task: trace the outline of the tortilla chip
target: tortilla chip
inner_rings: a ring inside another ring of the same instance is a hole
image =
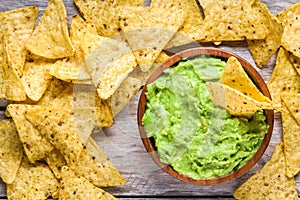
[[[71,169],[66,166],[62,167],[62,174],[61,185],[59,189],[59,198],[63,200],[76,199],[95,199],[104,200],[117,199],[111,195],[100,188],[98,188],[93,185],[88,180],[72,171]]]
[[[3,35],[7,42],[7,53],[9,57],[13,58],[11,61],[11,66],[16,72],[19,77],[21,77],[23,73],[23,69],[27,52],[25,48],[25,42],[31,34],[33,30],[38,14],[38,7],[32,6],[27,6],[29,7],[20,8],[0,13],[0,31],[0,35]]]
[[[95,25],[99,34],[103,36],[112,38],[119,34],[120,23],[116,14],[117,12],[117,5],[115,2],[111,1],[106,1],[88,0],[84,1],[78,0],[74,0],[75,5],[76,5],[84,19],[92,21]]]
[[[276,65],[271,77],[267,85],[269,90],[272,97],[272,100],[274,104],[280,104],[281,102],[280,95],[282,92],[299,93],[300,91],[300,77],[291,63],[289,59],[289,58],[288,54],[284,48],[280,48],[279,52],[278,53],[276,61]]]
[[[299,147],[300,137],[299,133],[300,129],[300,125],[297,122],[293,116],[293,115],[289,110],[285,101],[284,101],[283,105],[283,109],[281,110],[282,118],[282,122],[284,151],[286,164],[286,175],[291,178],[293,178],[300,170],[300,164],[299,166],[300,158],[300,145]],[[283,95],[282,98],[283,99],[288,96]]]
[[[135,58],[126,42],[119,42],[112,39],[108,39],[100,45],[86,58],[85,63],[87,68],[91,75],[93,83],[96,86],[99,97],[103,99],[108,99],[117,89],[121,83],[136,66]]]
[[[15,178],[23,156],[23,153],[22,144],[19,138],[17,130],[12,120],[6,119],[1,121],[0,122],[0,135],[1,133],[0,140],[0,176],[4,182],[9,184],[13,182]]]
[[[1,37],[0,46],[2,54],[2,67],[0,64],[1,71],[3,72],[2,77],[2,82],[3,80],[2,86],[2,90],[3,94],[1,96],[8,100],[17,101],[22,101],[26,100],[26,95],[23,86],[23,84],[16,71],[12,68],[11,59],[10,55],[7,54],[8,50],[7,42],[4,37],[4,36]]]
[[[144,4],[144,0],[117,0],[116,2],[118,6],[143,6]]]
[[[41,106],[36,106],[31,109],[27,111],[25,115],[26,119],[30,121],[40,132],[44,136],[50,141],[52,145],[62,153],[68,164],[77,162],[81,152],[83,148],[83,144],[80,138],[78,131],[74,125],[73,121],[71,120],[69,112],[61,108],[56,108]]]
[[[276,51],[280,47],[281,41],[281,37],[283,33],[283,27],[275,16],[274,17],[265,4],[258,1],[253,5],[253,9],[257,10],[257,12],[260,12],[266,20],[268,24],[267,25],[269,29],[269,33],[267,35],[265,39],[259,40],[247,40],[248,45],[252,55],[258,67],[262,68]]]
[[[261,93],[256,86],[249,77],[243,68],[240,62],[234,57],[230,57],[227,61],[226,66],[223,73],[221,77],[221,82],[226,85],[244,94],[249,97],[261,102],[273,103],[272,102],[272,101]]]
[[[237,199],[243,200],[250,199],[266,199],[267,196],[270,199],[298,199],[298,196],[295,184],[294,178],[288,178],[286,175],[286,166],[284,158],[283,148],[283,144],[281,141],[277,146],[271,158],[267,164],[257,173],[251,177],[244,183],[240,187],[236,189],[233,195]]]
[[[87,149],[85,148],[83,149],[78,161],[78,162],[68,167],[72,170],[79,175],[87,179],[94,185],[98,187],[103,187],[120,185],[125,183],[125,179],[123,178],[98,146],[97,150],[101,156],[100,160],[89,152],[89,146],[93,146],[94,143],[98,145],[93,141],[91,137],[87,143]],[[47,162],[58,179],[61,179],[61,171],[62,167],[67,165],[66,161],[60,152],[54,149],[46,158]],[[91,144],[91,140],[93,143]]]
[[[10,114],[15,124],[19,134],[20,139],[23,145],[24,150],[29,160],[33,163],[38,160],[40,160],[45,157],[48,153],[52,151],[53,147],[49,141],[44,137],[41,135],[39,131],[35,128],[33,124],[26,120],[25,115],[25,113],[33,108],[35,106],[30,105],[16,104],[12,104],[8,105],[7,110]]]
[[[260,12],[252,8],[254,1],[236,1],[221,0],[219,1],[208,1],[203,8],[205,16],[203,23],[202,29],[198,30],[202,33],[200,40],[203,42],[236,41],[243,40],[246,38],[250,40],[257,39],[264,39],[268,33],[267,22]]]
[[[25,156],[24,156],[20,167],[17,174],[15,181],[11,184],[7,184],[7,195],[8,199],[46,199],[51,196],[54,198],[58,198],[59,182],[51,171],[51,169],[46,165],[42,163],[37,162],[33,164],[29,162]]]
[[[112,104],[112,110],[113,116],[116,116],[126,105],[137,92],[140,88],[142,85],[141,86],[141,81],[135,78],[131,77],[127,77],[121,84],[119,88],[117,89],[113,95],[111,100]]]
[[[285,104],[288,109],[290,113],[294,118],[297,122],[300,127],[300,93],[296,94],[290,93],[283,93],[285,94],[281,94],[281,98]],[[292,131],[295,132],[297,131]]]
[[[300,27],[300,21],[299,23],[300,15],[300,3],[297,3],[281,12],[276,15],[279,20],[284,26],[284,31],[281,39],[281,43],[284,48],[289,51],[293,53],[295,56],[300,57],[300,49],[299,51],[300,45],[300,40],[298,36],[298,31]]]
[[[272,104],[265,102],[260,102],[247,96],[240,92],[231,88],[229,86],[214,82],[207,82],[206,85],[211,96],[211,98],[215,105],[225,109],[229,111],[231,115],[242,117],[246,117],[248,118],[252,116],[257,110],[264,109],[273,109],[273,108]]]
[[[28,39],[26,43],[26,48],[30,51],[35,54],[46,58],[55,59],[67,57],[74,55],[74,50],[70,40],[68,32],[67,19],[67,13],[64,4],[62,0],[50,0],[45,11],[41,17],[37,26],[30,37]]]
[[[299,75],[300,75],[300,58],[299,58],[295,56],[291,53],[289,53],[290,60],[296,70]]]
[[[176,6],[167,9],[156,7],[125,7],[121,9],[119,18],[121,23],[121,28],[126,39],[134,54],[138,64],[141,69],[145,72],[149,70],[157,57],[162,50],[168,43],[178,29],[179,29],[183,22],[185,17],[185,9],[180,9]]]

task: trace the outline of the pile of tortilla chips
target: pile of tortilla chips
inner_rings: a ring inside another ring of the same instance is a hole
[[[151,5],[145,8],[143,0],[132,1],[124,0],[107,1],[87,0],[73,0],[81,15],[74,15],[68,25],[66,9],[62,0],[49,0],[47,7],[38,19],[39,8],[35,6],[20,8],[0,13],[0,99],[5,99],[10,101],[6,111],[7,119],[0,121],[0,153],[0,176],[7,185],[7,198],[45,199],[49,197],[64,199],[115,199],[100,187],[124,184],[126,180],[116,169],[92,138],[91,134],[95,127],[111,127],[114,123],[114,118],[146,82],[148,78],[168,57],[162,50],[166,48],[196,42],[247,41],[249,48],[258,67],[263,67],[280,47],[275,68],[268,85],[272,97],[272,101],[261,94],[235,60],[230,59],[220,85],[209,84],[213,91],[226,90],[231,95],[225,98],[247,101],[255,109],[262,108],[273,109],[274,103],[282,114],[284,142],[278,146],[270,162],[263,170],[250,180],[249,184],[238,189],[234,194],[236,198],[246,199],[255,196],[257,200],[263,195],[269,195],[271,199],[282,198],[280,191],[284,191],[294,199],[295,191],[294,177],[300,170],[299,132],[300,128],[299,104],[300,82],[300,41],[297,32],[300,25],[300,4],[296,4],[276,15],[271,14],[267,6],[258,0],[250,1],[219,0],[221,1],[199,0],[202,11],[194,0],[152,0]],[[245,107],[243,116],[249,116],[254,112],[247,106],[234,107],[231,112],[239,114]],[[264,171],[270,171],[269,182],[260,177]],[[279,192],[273,191],[275,186],[281,186]],[[233,80],[244,85],[234,84]],[[257,184],[255,190],[250,188]]]

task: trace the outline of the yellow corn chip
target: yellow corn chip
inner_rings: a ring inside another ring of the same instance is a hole
[[[277,14],[276,15],[276,16],[281,23],[285,26],[289,26],[292,21],[297,19],[295,17],[300,14],[300,3],[296,3]]]
[[[16,72],[19,77],[21,77],[23,73],[23,69],[27,52],[25,48],[25,42],[31,34],[33,30],[38,13],[38,7],[32,6],[27,6],[29,7],[20,8],[0,13],[0,35],[3,35],[7,42],[7,53],[9,57],[13,58],[11,61],[11,66]]]
[[[283,27],[280,23],[275,16],[272,15],[268,8],[265,4],[258,1],[253,5],[253,9],[257,10],[257,12],[261,12],[261,13],[266,20],[269,31],[265,39],[259,40],[247,40],[248,45],[252,55],[258,67],[263,67],[274,53],[275,53],[280,46],[281,42],[281,37],[283,33]]]
[[[206,85],[211,96],[211,98],[215,105],[228,110],[232,115],[236,116],[247,117],[251,117],[257,110],[264,109],[273,109],[273,108],[272,104],[265,102],[260,102],[247,96],[240,92],[231,88],[226,85],[221,84],[214,82],[207,82]]]
[[[80,0],[74,0],[74,2],[77,7],[84,18],[84,19],[92,21],[95,25],[99,34],[106,37],[110,37],[111,38],[115,36],[119,33],[119,27],[120,29],[118,17],[116,16],[117,10],[117,4],[112,1],[106,1],[88,0],[84,1]]]
[[[272,97],[272,100],[274,104],[279,104],[281,103],[280,94],[283,92],[299,93],[300,91],[300,79],[299,75],[291,63],[289,59],[288,54],[284,48],[280,48],[279,52],[278,53],[276,61],[276,65],[271,77],[267,85],[269,90]]]
[[[300,93],[284,93],[286,94],[281,94],[281,98],[285,104],[288,109],[290,113],[294,118],[297,122],[300,127]],[[292,132],[296,132],[298,131],[294,131]]]
[[[30,121],[40,132],[44,136],[50,141],[52,145],[62,153],[68,164],[75,163],[78,159],[83,148],[82,142],[76,128],[74,124],[70,118],[70,114],[65,110],[61,108],[56,108],[41,106],[36,106],[31,109],[27,111],[25,115],[26,119]]]
[[[297,122],[293,116],[293,115],[289,110],[285,101],[284,101],[281,112],[282,116],[282,126],[283,132],[284,150],[286,165],[286,175],[291,178],[293,178],[300,170],[299,161],[300,163],[300,145],[299,147],[300,137],[299,133],[300,129],[300,125]],[[284,100],[286,96],[285,95],[281,97]]]
[[[41,17],[38,25],[35,29],[32,34],[28,39],[25,45],[28,50],[37,55],[47,58],[55,59],[60,58],[68,57],[74,55],[74,50],[70,40],[68,32],[67,19],[67,15],[66,10],[64,4],[62,0],[50,0],[45,11]]]
[[[167,9],[156,7],[124,7],[120,12],[120,16],[121,28],[136,58],[138,64],[141,69],[145,72],[149,70],[157,57],[162,50],[168,43],[178,29],[179,29],[183,22],[185,17],[185,9],[180,9],[176,6]]]
[[[108,39],[101,44],[86,58],[85,63],[87,68],[91,75],[93,83],[96,86],[99,97],[103,99],[108,99],[117,89],[121,83],[127,76],[136,66],[135,58],[126,42],[119,42],[112,39]]]
[[[295,56],[291,53],[289,53],[290,59],[291,62],[299,75],[300,75],[300,58],[299,58]]]
[[[12,104],[8,105],[7,110],[10,114],[15,124],[19,134],[20,139],[23,145],[24,150],[28,158],[32,163],[45,157],[48,153],[52,151],[53,147],[49,141],[44,137],[40,134],[40,132],[34,127],[35,126],[25,119],[25,113],[33,107],[33,106],[29,105],[17,104]]]
[[[63,200],[76,199],[80,200],[91,199],[107,200],[114,199],[112,200],[117,199],[111,195],[100,188],[95,187],[95,186],[83,177],[77,174],[70,169],[66,166],[65,166],[63,167],[62,168],[62,174],[61,185],[59,189],[59,198]]]
[[[201,37],[200,40],[204,42],[234,41],[238,40],[251,39],[264,39],[268,33],[267,23],[265,19],[260,12],[252,8],[253,1],[247,1],[221,0],[219,1],[208,1],[205,3],[204,10],[205,17],[203,23],[202,29],[200,29],[201,33]]]
[[[10,55],[7,54],[8,50],[7,43],[3,35],[1,38],[0,45],[1,50],[2,48],[2,66],[0,66],[2,69],[3,74],[2,75],[3,82],[2,89],[5,94],[2,94],[5,99],[15,101],[22,101],[26,100],[26,96],[21,79],[18,76],[16,71],[12,68],[11,59]]]
[[[287,199],[294,200],[298,199],[297,191],[295,186],[295,182],[294,178],[288,178],[286,175],[286,164],[284,158],[283,147],[283,143],[279,143],[276,148],[269,162],[257,173],[251,177],[237,189],[235,191],[233,195],[237,199],[241,200],[260,199]]]
[[[112,164],[105,155],[99,147],[97,147],[97,152],[101,155],[100,160],[95,156],[91,154],[89,151],[90,146],[94,147],[93,144],[98,145],[90,138],[87,144],[87,148],[84,148],[81,153],[77,163],[76,163],[71,166],[69,166],[74,172],[90,181],[92,184],[98,187],[103,187],[120,185],[125,183],[125,179],[123,178]],[[67,164],[64,158],[59,151],[53,150],[46,158],[47,162],[58,179],[61,179],[61,168]]]
[[[113,95],[111,100],[112,104],[112,110],[113,116],[116,116],[125,106],[137,92],[140,88],[142,85],[141,86],[141,81],[135,78],[131,77],[127,77],[121,84],[119,88],[117,89]]]
[[[46,165],[42,163],[37,162],[33,164],[30,163],[25,156],[24,156],[20,167],[17,174],[15,181],[11,184],[7,184],[7,195],[8,199],[46,199],[51,196],[54,198],[58,198],[59,182],[51,171],[51,169]]]
[[[19,165],[20,166],[23,155],[22,143],[21,142],[18,135],[17,130],[12,120],[5,119],[5,120],[0,121],[0,135],[1,133],[0,140],[0,176],[4,182],[9,184],[13,182],[16,176]]]
[[[225,69],[221,77],[221,82],[226,85],[227,85],[232,88],[239,91],[247,96],[256,100],[262,102],[272,103],[272,101],[267,97],[262,94],[255,85],[244,70],[240,62],[234,57],[230,57],[227,61]]]
[[[118,6],[143,6],[144,4],[144,0],[117,0],[116,2]]]

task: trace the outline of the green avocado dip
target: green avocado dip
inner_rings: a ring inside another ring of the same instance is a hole
[[[217,58],[204,56],[182,61],[175,66],[169,69],[154,82],[147,86],[147,99],[146,110],[142,122],[149,138],[154,138],[155,143],[161,162],[165,163],[171,166],[178,172],[194,179],[204,179],[222,176],[228,174],[244,165],[248,160],[252,158],[260,146],[269,127],[266,122],[266,118],[262,110],[256,112],[251,119],[239,118],[230,115],[228,111],[217,107],[212,102],[208,91],[205,85],[205,81],[219,81],[226,64],[227,63]]]

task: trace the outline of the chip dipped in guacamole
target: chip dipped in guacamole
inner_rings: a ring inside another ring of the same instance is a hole
[[[149,138],[154,138],[156,148],[161,161],[162,162],[171,166],[178,172],[194,179],[206,179],[226,175],[244,165],[256,152],[260,146],[269,127],[266,121],[266,117],[262,110],[258,110],[251,119],[241,118],[231,116],[228,111],[214,105],[205,84],[207,82],[219,82],[224,69],[227,63],[218,58],[201,56],[188,60],[180,61],[176,66],[169,68],[154,82],[147,86],[147,99],[146,110],[142,122]]]

